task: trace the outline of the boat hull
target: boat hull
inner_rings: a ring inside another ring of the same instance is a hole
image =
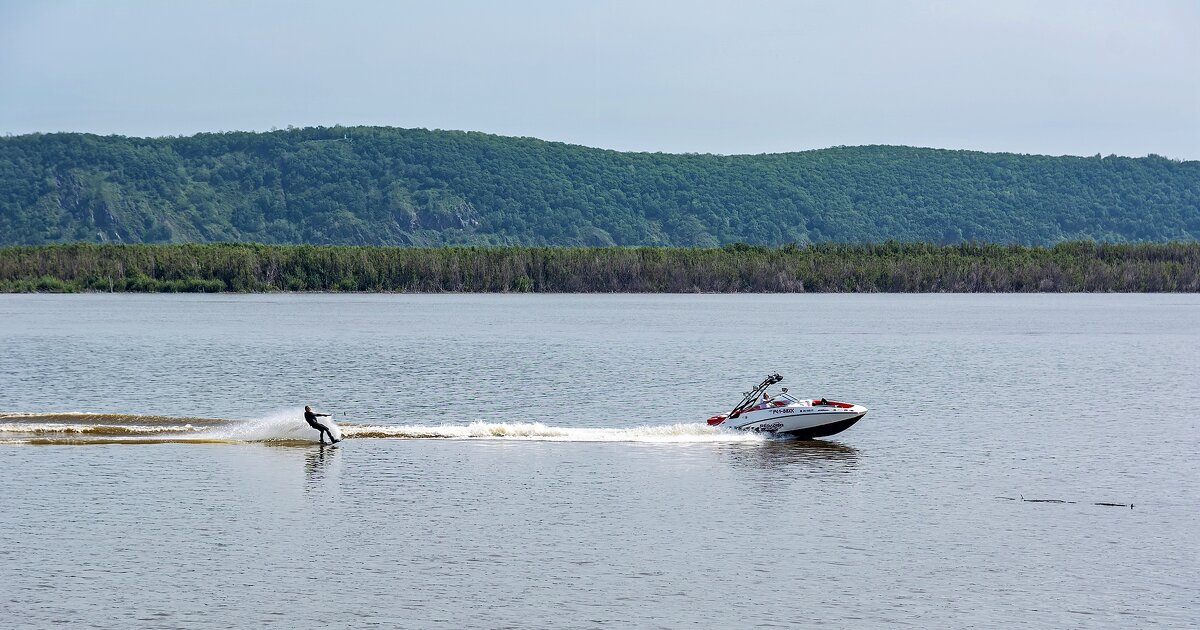
[[[786,436],[798,439],[812,439],[830,436],[844,431],[852,426],[860,420],[866,414],[864,413],[844,420],[836,421],[831,423],[805,429],[798,429],[791,431],[782,432],[776,431],[775,435],[782,436]]]

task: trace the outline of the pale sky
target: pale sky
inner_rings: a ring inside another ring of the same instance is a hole
[[[841,145],[890,144],[1058,155],[1110,154],[1200,159],[1200,0],[971,0],[715,1],[476,1],[388,2],[0,0],[0,133],[71,131],[146,136],[339,124],[473,130],[624,150],[734,154],[794,151]]]

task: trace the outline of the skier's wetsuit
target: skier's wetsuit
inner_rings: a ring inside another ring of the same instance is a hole
[[[331,444],[337,442],[328,428],[317,422],[316,418],[319,416],[328,417],[330,414],[315,413],[306,405],[304,415],[305,419],[311,427],[320,431],[319,439],[321,443],[324,443],[324,438],[325,434],[329,434]]]

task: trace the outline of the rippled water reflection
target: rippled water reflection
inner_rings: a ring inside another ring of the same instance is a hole
[[[1200,481],[1200,300],[1194,296],[121,296],[0,296],[0,414],[118,414],[19,419],[0,440],[41,439],[46,445],[0,444],[8,479],[0,488],[0,625],[213,628],[236,626],[562,627],[1025,626],[1185,626],[1196,625]],[[782,442],[707,434],[690,426],[727,407],[768,369],[781,371],[794,391],[858,402],[872,409],[864,421],[828,442]],[[122,432],[82,433],[28,432],[49,423],[95,427],[127,424],[151,431],[182,422],[210,441],[131,444]],[[336,413],[352,438],[335,448],[318,448],[297,414],[305,402]],[[1135,509],[1100,506],[1096,502],[1134,503]],[[69,435],[87,445],[55,445]]]

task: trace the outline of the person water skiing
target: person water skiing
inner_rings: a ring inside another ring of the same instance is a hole
[[[327,417],[331,414],[315,413],[311,409],[307,404],[304,408],[304,418],[311,427],[320,431],[319,438],[321,444],[325,444],[324,439],[325,434],[329,434],[332,445],[341,440],[334,439],[333,435],[327,427],[317,422],[316,418],[320,416]]]

